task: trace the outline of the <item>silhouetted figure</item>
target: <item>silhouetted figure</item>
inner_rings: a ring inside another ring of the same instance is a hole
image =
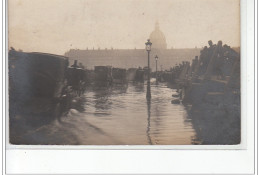
[[[84,93],[86,85],[85,87],[85,70],[79,67],[77,63],[77,60],[75,60],[73,65],[68,70],[68,83],[71,87],[72,86],[73,91],[79,96],[83,93]]]
[[[76,68],[80,67],[77,65],[77,60],[74,60],[74,64],[70,67]]]
[[[202,51],[201,49],[200,56],[200,71],[197,73],[200,75],[202,75],[206,72],[209,61],[210,60],[209,55],[209,50],[207,46],[206,45],[203,49]]]
[[[191,66],[192,73],[192,77],[193,77],[197,76],[200,65],[199,61],[198,56],[194,56],[196,57],[192,60],[192,68]]]
[[[81,63],[79,63],[78,67],[84,69],[85,69],[84,65]]]
[[[223,68],[224,64],[224,51],[222,45],[222,41],[218,41],[217,48],[218,46],[218,51],[216,60],[215,61],[215,73],[217,76],[217,78],[221,78],[222,80],[225,79],[225,76],[224,76],[222,68]]]
[[[211,48],[213,45],[213,44],[212,40],[209,40],[208,43]]]
[[[209,60],[211,58],[216,47],[215,43],[214,45],[213,43],[210,39],[208,42],[209,46],[208,51]]]

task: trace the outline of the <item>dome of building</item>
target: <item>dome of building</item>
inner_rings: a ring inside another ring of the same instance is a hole
[[[160,29],[159,28],[159,24],[157,21],[155,25],[155,29],[150,35],[150,39],[152,43],[152,48],[157,49],[167,49],[166,39],[164,35]]]

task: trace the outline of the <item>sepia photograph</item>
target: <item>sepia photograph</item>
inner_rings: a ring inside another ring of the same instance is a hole
[[[7,0],[8,62],[8,122],[9,144],[14,145],[194,145],[239,145],[241,141],[241,101],[241,57],[240,0]]]

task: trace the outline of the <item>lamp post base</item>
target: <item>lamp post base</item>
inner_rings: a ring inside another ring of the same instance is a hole
[[[151,99],[151,94],[149,94],[147,93],[146,97],[147,99]]]
[[[147,99],[151,99],[151,95],[150,82],[148,82],[147,85],[147,92],[146,97]]]

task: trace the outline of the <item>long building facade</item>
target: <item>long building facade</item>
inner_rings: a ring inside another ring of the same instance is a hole
[[[96,66],[110,66],[122,68],[134,68],[143,67],[147,66],[148,58],[146,49],[109,49],[99,50],[101,49],[93,50],[87,50],[72,49],[64,54],[71,60],[70,63],[73,63],[73,60],[77,60],[83,64],[87,69],[92,69]],[[199,56],[201,50],[197,48],[185,49],[167,49],[166,39],[162,31],[160,30],[158,21],[156,22],[154,31],[150,35],[150,39],[152,43],[152,49],[150,55],[150,63],[152,70],[155,70],[156,65],[155,64],[155,58],[156,54],[159,58],[158,63],[158,70],[164,69],[163,70],[169,69],[177,64],[181,63],[183,61],[191,61],[195,56]]]
[[[73,49],[65,53],[65,57],[69,57],[71,65],[73,62],[73,60],[77,60],[83,64],[87,69],[92,69],[96,66],[110,66],[122,68],[134,68],[143,67],[147,66],[148,58],[146,49],[120,50],[77,50]],[[155,70],[155,55],[158,55],[159,58],[158,63],[158,69],[164,69],[162,70],[168,69],[184,61],[191,61],[195,56],[199,56],[201,50],[197,49],[167,49],[163,50],[152,50],[150,54],[150,62],[152,70]]]

